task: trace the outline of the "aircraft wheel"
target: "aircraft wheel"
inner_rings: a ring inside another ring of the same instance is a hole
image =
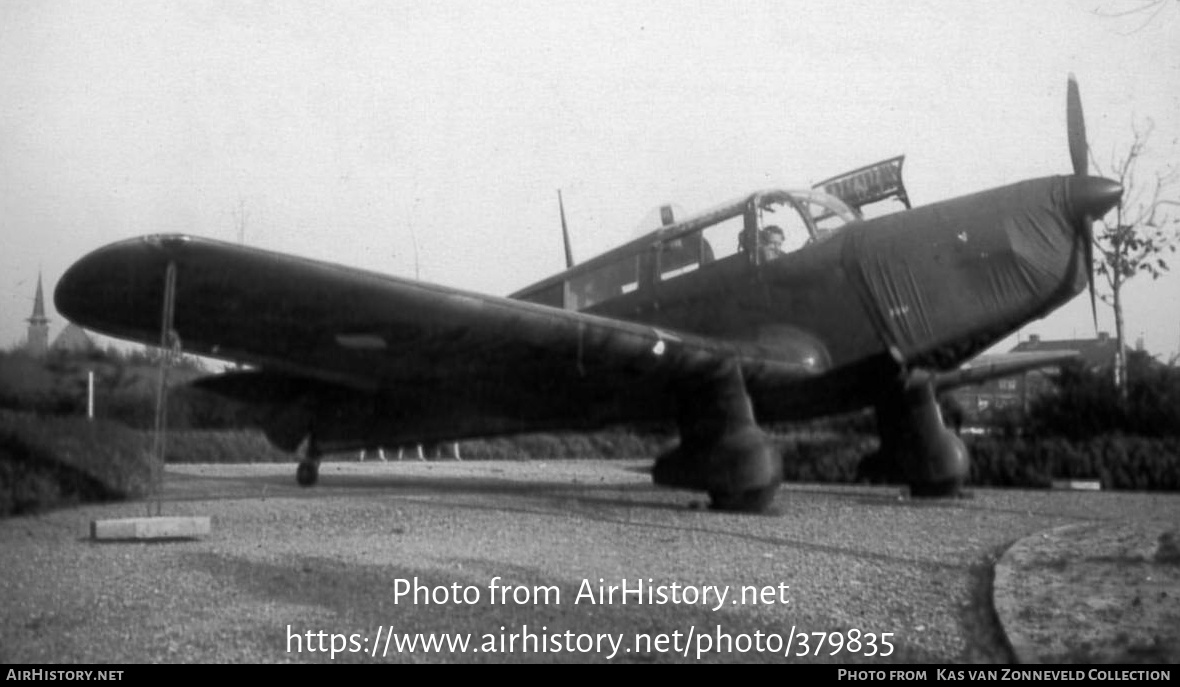
[[[318,478],[318,464],[311,461],[301,461],[298,465],[296,475],[297,483],[302,486],[307,487],[314,485]]]
[[[775,484],[763,487],[751,489],[740,492],[709,491],[712,510],[735,512],[756,513],[764,512],[773,501],[777,493],[779,484]]]

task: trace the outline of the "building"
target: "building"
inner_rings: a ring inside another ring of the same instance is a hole
[[[1031,335],[1026,341],[1020,343],[1010,351],[1014,353],[1038,352],[1074,351],[1080,354],[1083,363],[1089,370],[1097,370],[1113,366],[1117,349],[1117,340],[1106,332],[1099,332],[1098,337],[1094,339],[1073,339],[1045,341],[1035,334]]]
[[[49,336],[48,319],[45,315],[42,282],[41,276],[39,272],[34,305],[32,316],[26,320],[29,324],[27,340],[25,350],[34,357],[43,357],[49,352]]]
[[[94,350],[97,346],[90,336],[80,327],[70,322],[50,344],[49,337],[49,320],[45,315],[42,279],[39,273],[32,315],[26,320],[29,324],[26,343],[24,349],[29,355],[39,358],[46,356],[50,351],[60,351],[78,353]]]
[[[50,346],[50,350],[55,352],[84,353],[96,350],[97,346],[84,329],[73,323],[69,323],[58,335]]]
[[[962,387],[952,392],[952,397],[962,407],[966,422],[977,422],[994,413],[1024,412],[1033,398],[1053,388],[1052,380],[1047,376],[1053,372],[1052,368],[1030,371],[1020,375],[991,380],[976,386]],[[1113,369],[1118,341],[1107,332],[1099,332],[1097,339],[1081,339],[1045,340],[1034,334],[1011,349],[1010,353],[1033,353],[1073,351],[1079,354],[1082,364],[1090,370]],[[979,356],[980,362],[986,362],[989,356]]]

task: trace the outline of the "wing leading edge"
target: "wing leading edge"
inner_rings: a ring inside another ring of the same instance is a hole
[[[392,415],[408,437],[413,426],[429,427],[431,436],[476,434],[560,427],[579,428],[651,413],[666,415],[667,394],[680,382],[711,374],[722,365],[737,362],[747,379],[782,385],[823,372],[813,360],[795,360],[780,349],[749,342],[723,341],[641,324],[464,291],[196,237],[171,235],[144,237],[112,244],[85,256],[64,275],[54,295],[58,310],[71,320],[96,331],[149,344],[158,341],[166,265],[176,264],[175,328],[185,351],[248,363],[261,369],[255,375],[205,383],[209,388],[241,397],[258,396],[307,405],[336,393],[335,406],[359,414]],[[455,421],[463,414],[487,421]]]
[[[1060,365],[1079,359],[1081,355],[1075,351],[1050,351],[1052,352],[1015,353],[981,357],[967,363],[955,370],[939,373],[935,376],[934,383],[937,390],[941,391],[958,387],[984,383],[991,380],[1010,376],[1032,370]]]

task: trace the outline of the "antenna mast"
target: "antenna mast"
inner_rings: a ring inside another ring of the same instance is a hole
[[[573,266],[574,262],[571,247],[567,224],[565,216],[561,190],[558,188],[559,207],[566,262],[567,269]]]

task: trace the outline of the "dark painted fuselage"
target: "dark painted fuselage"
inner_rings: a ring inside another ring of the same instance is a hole
[[[826,235],[815,232],[811,241],[790,253],[769,261],[751,251],[738,253],[663,281],[660,262],[669,245],[689,239],[728,213],[722,210],[660,230],[513,295],[522,299],[553,298],[558,286],[572,284],[579,276],[640,256],[638,286],[632,291],[590,306],[589,312],[712,337],[766,345],[792,359],[811,364],[821,373],[784,395],[753,377],[746,381],[761,421],[800,418],[871,406],[903,369],[950,370],[1034,319],[1065,303],[1086,287],[1080,219],[1091,206],[1107,204],[1118,195],[1109,181],[1088,178],[1054,177],[1031,180],[867,221],[854,222]],[[758,230],[757,195],[731,207],[743,209],[749,246]]]
[[[874,405],[904,371],[949,369],[1080,292],[1086,282],[1080,217],[1100,214],[1117,199],[1117,184],[1087,177],[1055,177],[1024,182],[824,232],[802,212],[809,239],[774,260],[749,250],[766,221],[763,204],[796,202],[788,192],[767,192],[654,232],[503,299],[251,248],[184,236],[142,237],[102,247],[73,264],[55,291],[58,310],[83,327],[148,344],[160,341],[164,275],[169,264],[176,269],[175,330],[186,351],[248,363],[254,371],[213,378],[205,387],[229,396],[272,407],[267,433],[281,446],[294,448],[312,426],[324,447],[350,448],[554,429],[586,429],[619,422],[673,419],[686,394],[683,383],[699,376],[710,361],[737,359],[759,422],[808,417]]]

